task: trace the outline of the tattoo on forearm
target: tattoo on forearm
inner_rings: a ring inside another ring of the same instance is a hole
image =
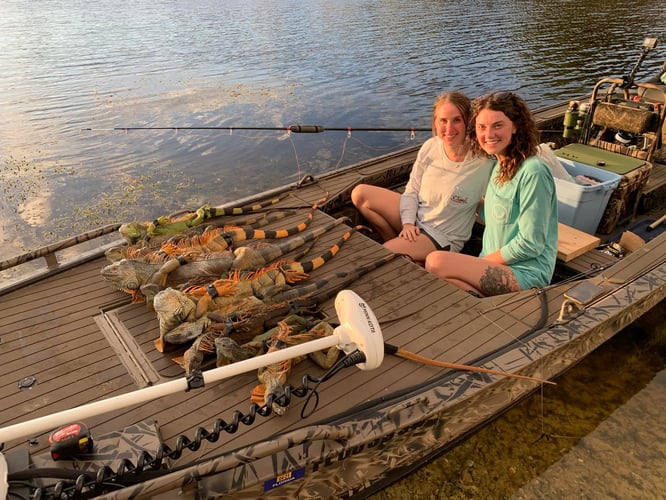
[[[514,291],[513,282],[515,279],[510,272],[504,269],[496,267],[489,267],[484,273],[479,282],[480,290],[487,296],[502,294]]]

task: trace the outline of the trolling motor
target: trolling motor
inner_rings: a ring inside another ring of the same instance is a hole
[[[634,82],[635,76],[643,62],[648,53],[656,47],[657,43],[657,37],[646,37],[643,42],[642,46],[641,55],[629,74],[629,75],[622,77],[623,82],[620,88],[625,89],[629,89]]]
[[[334,330],[332,335],[217,368],[211,369],[200,374],[201,382],[194,386],[185,378],[159,384],[103,400],[97,401],[61,412],[8,426],[0,429],[0,443],[28,437],[74,422],[79,422],[88,418],[149,401],[181,391],[187,391],[246,372],[336,346],[346,354],[354,356],[353,364],[364,370],[376,369],[384,359],[384,343],[379,323],[367,303],[351,290],[341,290],[336,297],[335,307],[340,323]],[[71,443],[67,440],[68,448],[80,444],[80,436],[76,432],[76,439]]]
[[[581,103],[578,101],[570,101],[568,109],[565,111],[563,121],[563,138],[568,139],[576,139],[587,127],[587,121],[590,117],[590,105],[587,103]],[[642,44],[640,57],[628,75],[624,75],[621,79],[621,83],[615,83],[608,91],[610,96],[618,87],[626,92],[634,83],[635,76],[640,68],[648,53],[656,47],[657,43],[657,38],[653,37],[646,37]],[[617,143],[623,145],[628,145],[635,138],[622,135],[614,137]]]

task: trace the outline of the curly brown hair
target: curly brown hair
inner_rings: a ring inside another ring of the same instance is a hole
[[[536,155],[539,141],[539,133],[534,118],[526,103],[513,92],[505,91],[498,91],[475,98],[472,102],[472,109],[468,133],[473,142],[473,148],[478,153],[482,151],[477,139],[476,128],[476,119],[481,110],[488,109],[504,113],[513,124],[516,130],[509,145],[503,153],[504,159],[500,162],[498,174],[495,180],[498,184],[502,184],[510,180],[514,177],[523,161],[529,157]]]

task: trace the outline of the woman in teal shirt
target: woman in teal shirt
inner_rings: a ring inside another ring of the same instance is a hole
[[[482,214],[485,224],[482,250],[479,257],[436,250],[428,255],[425,264],[427,270],[466,290],[482,296],[488,296],[548,285],[553,275],[557,252],[557,200],[554,181],[549,167],[537,158],[538,130],[527,105],[520,97],[510,92],[497,92],[474,99],[471,123],[471,138],[476,140],[474,145],[497,159],[485,196]]]

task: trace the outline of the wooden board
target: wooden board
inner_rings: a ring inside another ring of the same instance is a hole
[[[558,251],[557,256],[560,261],[567,262],[575,258],[596,247],[600,244],[600,238],[558,222]]]

